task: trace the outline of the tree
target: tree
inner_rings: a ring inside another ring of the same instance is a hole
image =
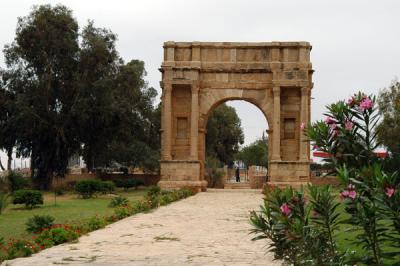
[[[268,167],[268,138],[267,138],[263,136],[263,137],[244,147],[240,150],[236,157],[238,161],[239,160],[242,161],[246,166],[247,167],[254,165]]]
[[[0,149],[5,149],[11,158],[14,147],[18,156],[31,157],[31,164],[33,180],[37,187],[46,189],[50,186],[53,175],[63,176],[67,169],[68,159],[80,151],[90,170],[97,166],[104,166],[116,161],[131,166],[140,166],[156,169],[158,164],[159,148],[160,109],[152,106],[157,93],[144,79],[146,74],[143,61],[133,60],[125,64],[115,48],[116,35],[109,30],[95,27],[93,22],[89,22],[79,35],[78,24],[72,16],[72,11],[61,5],[54,6],[45,5],[34,7],[29,15],[18,20],[15,40],[4,48],[7,70],[0,71]]]
[[[14,42],[4,48],[7,68],[14,74],[14,82],[19,82],[20,86],[13,88],[16,95],[15,103],[17,115],[16,120],[19,126],[18,133],[18,152],[24,155],[30,155],[34,174],[34,181],[37,186],[43,188],[48,188],[53,174],[64,175],[69,158],[79,147],[79,142],[74,131],[71,109],[76,99],[78,62],[79,58],[78,29],[78,24],[72,16],[72,11],[65,7],[60,5],[53,7],[49,5],[34,7],[27,17],[19,18]]]
[[[239,147],[244,141],[244,135],[241,126],[241,122],[234,108],[226,105],[227,104],[221,104],[211,113],[208,119],[207,126],[206,145],[207,157],[215,158],[224,164],[232,165],[235,154],[239,151]]]
[[[400,164],[400,83],[398,80],[394,80],[389,87],[382,90],[379,95],[378,100],[379,109],[380,113],[383,117],[378,127],[378,138],[381,143],[386,146],[388,150],[391,154],[388,162],[388,166],[394,170],[398,169],[398,165]]]
[[[16,134],[16,129],[15,118],[16,112],[15,99],[15,95],[13,86],[17,85],[18,88],[19,84],[16,84],[12,81],[19,81],[19,79],[12,78],[12,73],[4,70],[0,70],[0,149],[5,150],[8,158],[7,163],[7,170],[11,170],[12,154],[17,141]],[[2,170],[6,170],[3,166],[0,160],[0,166]]]
[[[158,166],[160,141],[159,137],[160,119],[160,107],[154,109],[153,102],[157,94],[156,90],[148,85],[144,78],[146,73],[143,61],[137,60],[133,60],[125,64],[120,66],[117,74],[113,83],[113,91],[112,93],[116,109],[114,114],[116,123],[112,134],[107,135],[112,141],[105,147],[104,152],[98,154],[99,160],[102,164],[109,164],[113,161],[123,164],[127,166],[148,168],[150,170],[156,170]]]
[[[115,100],[113,93],[114,81],[121,63],[121,60],[115,47],[116,35],[107,29],[95,28],[92,21],[82,31],[82,39],[80,52],[79,71],[79,89],[76,102],[72,109],[75,125],[79,133],[79,139],[82,144],[82,155],[89,171],[98,165],[98,155],[104,152],[106,148],[112,141],[112,135],[118,125],[118,121],[115,116],[118,104]]]

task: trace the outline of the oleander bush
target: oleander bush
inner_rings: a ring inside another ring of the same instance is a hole
[[[285,260],[287,263],[295,265],[340,265],[343,259],[343,255],[339,253],[336,246],[335,235],[338,230],[339,216],[338,205],[335,201],[329,186],[325,187],[308,186],[308,190],[309,200],[306,200],[304,191],[297,191],[291,188],[283,190],[277,188],[269,190],[260,212],[252,212],[250,220],[253,226],[252,233],[256,234],[255,240],[263,239],[267,238],[271,240],[269,246],[270,250],[274,252],[276,259]]]
[[[28,190],[22,189],[24,190],[18,190],[13,193],[13,204],[25,204],[25,207],[31,209],[39,205],[43,205],[43,193],[37,190]]]
[[[29,218],[27,222],[26,223],[26,231],[30,233],[38,233],[47,228],[49,228],[53,225],[55,218],[49,215],[34,215],[33,217]]]
[[[309,187],[309,203],[303,200],[304,196],[302,192],[295,192],[291,189],[282,190],[275,188],[266,192],[265,202],[260,211],[251,214],[252,232],[257,234],[254,240],[268,238],[271,242],[270,247],[277,259],[284,259],[288,264],[299,265],[396,265],[400,262],[400,178],[397,172],[387,172],[383,167],[385,162],[374,154],[374,150],[381,145],[377,139],[377,126],[379,118],[375,104],[375,97],[359,93],[352,96],[347,102],[341,101],[328,106],[325,120],[316,122],[307,126],[301,125],[313,145],[313,149],[325,152],[331,155],[324,160],[334,166],[336,174],[341,183],[341,192],[335,195],[329,187],[321,188]],[[346,233],[352,235],[352,239],[348,246],[338,246],[337,236],[339,225],[346,228]],[[338,208],[342,209],[344,219],[339,220]]]

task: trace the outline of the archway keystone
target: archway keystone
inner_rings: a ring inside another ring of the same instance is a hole
[[[306,184],[310,177],[310,156],[309,143],[300,130],[301,123],[307,124],[310,120],[310,98],[312,86],[312,65],[310,61],[311,45],[307,42],[269,42],[253,43],[221,42],[164,42],[164,60],[161,67],[162,77],[161,86],[163,90],[162,98],[161,153],[161,178],[159,185],[163,188],[176,188],[189,187],[205,191],[207,183],[204,179],[205,143],[205,130],[208,115],[214,107],[228,100],[245,100],[257,106],[264,114],[269,124],[269,183],[280,186]]]

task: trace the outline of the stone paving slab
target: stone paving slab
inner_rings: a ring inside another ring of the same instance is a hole
[[[259,190],[211,190],[157,209],[149,213],[132,216],[108,226],[104,229],[98,230],[80,238],[78,242],[66,244],[47,249],[28,258],[21,258],[5,262],[1,265],[41,265],[174,265],[283,265],[278,261],[274,261],[272,253],[266,252],[266,241],[251,241],[252,235],[249,235],[249,211],[257,209],[262,202],[262,195]]]

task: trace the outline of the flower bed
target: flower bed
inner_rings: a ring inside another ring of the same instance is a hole
[[[190,196],[194,194],[193,191],[187,189],[183,189],[175,191],[163,191],[158,188],[151,188],[148,193],[145,199],[119,206],[114,209],[114,214],[109,216],[101,217],[96,216],[89,219],[86,223],[82,223],[78,225],[55,224],[50,227],[38,230],[31,240],[11,240],[6,243],[0,239],[0,261],[29,256],[44,249],[67,242],[76,240],[81,236],[92,231],[105,227],[107,225],[127,217],[141,212],[145,212],[158,207]]]

